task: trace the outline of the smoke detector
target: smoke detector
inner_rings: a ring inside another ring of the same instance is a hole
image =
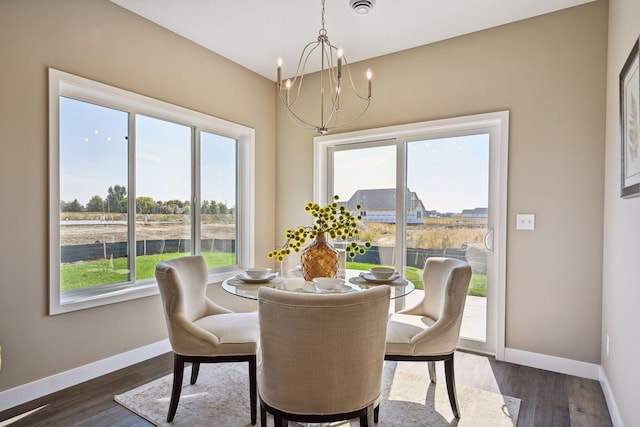
[[[372,10],[375,5],[375,0],[349,0],[350,7],[354,10],[354,12],[360,15],[363,15],[368,13]]]

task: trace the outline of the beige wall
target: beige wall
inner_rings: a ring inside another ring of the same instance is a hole
[[[640,359],[640,311],[637,306],[640,301],[640,264],[638,246],[640,238],[640,198],[620,199],[619,106],[619,73],[634,43],[640,34],[640,3],[636,0],[611,0],[609,8],[608,68],[607,77],[605,198],[603,268],[602,364],[611,388],[615,397],[621,420],[627,426],[640,425],[640,410],[637,403],[640,392],[640,369],[637,364]],[[610,338],[610,356],[606,355],[605,343],[607,334]]]
[[[355,64],[355,74],[362,75],[368,66],[374,71],[373,103],[365,117],[347,130],[370,128],[502,110],[510,110],[510,141],[509,152],[506,346],[511,348],[592,363],[600,364],[600,345],[604,155],[603,147],[607,25],[607,2],[601,1]],[[277,121],[277,226],[279,230],[307,222],[302,206],[312,198],[312,133],[295,128],[279,107]],[[534,232],[515,231],[515,213],[536,213],[536,228]]]
[[[273,83],[105,0],[3,0],[0,4],[0,189],[0,339],[3,352],[0,391],[165,339],[167,335],[158,296],[52,317],[47,316],[48,299],[48,189],[47,66],[55,68],[252,127],[256,130],[256,191],[260,214],[256,219],[257,253],[262,254],[273,248],[273,231],[264,234],[261,230],[272,230],[274,221],[274,174],[275,116]],[[225,294],[213,285],[211,294]]]

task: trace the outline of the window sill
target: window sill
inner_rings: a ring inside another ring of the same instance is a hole
[[[84,289],[64,292],[60,297],[59,304],[51,300],[50,311],[49,315],[54,315],[86,309],[126,301],[157,295],[159,295],[159,291],[155,280],[137,285],[123,285],[115,286],[111,289]],[[226,279],[235,275],[241,272],[241,270],[236,270],[222,273],[210,274],[208,278],[208,284],[220,283]]]
[[[109,289],[97,289],[91,290],[86,289],[74,291],[67,291],[60,295],[59,301],[54,301],[51,298],[50,309],[50,315],[54,315],[86,309],[150,296],[158,295],[158,289],[155,281],[138,285],[120,286]]]

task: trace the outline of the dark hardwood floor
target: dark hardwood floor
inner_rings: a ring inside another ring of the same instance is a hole
[[[457,385],[466,385],[522,399],[518,427],[541,426],[612,426],[604,396],[597,381],[496,361],[493,357],[457,351],[455,361]],[[148,422],[113,401],[114,396],[172,372],[173,360],[172,354],[168,353],[163,355],[10,409],[0,413],[0,427],[41,426],[152,426]],[[438,379],[444,379],[442,363],[438,363]],[[416,367],[424,370],[425,380],[428,376],[426,363]]]

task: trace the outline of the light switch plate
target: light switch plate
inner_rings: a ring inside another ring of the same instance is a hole
[[[516,230],[535,230],[535,214],[516,214]]]

